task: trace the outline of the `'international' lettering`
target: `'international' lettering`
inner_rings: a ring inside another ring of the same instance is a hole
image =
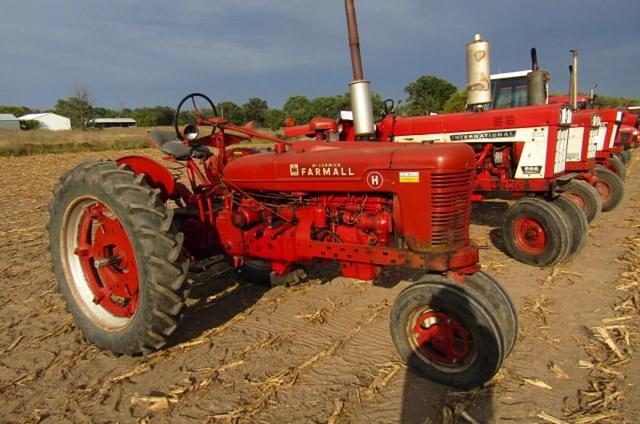
[[[450,136],[450,140],[454,141],[481,140],[485,139],[502,138],[511,138],[516,136],[516,130],[510,130],[508,131],[497,131],[476,133],[464,134],[455,134]]]

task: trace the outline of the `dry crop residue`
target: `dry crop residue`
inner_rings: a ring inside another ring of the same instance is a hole
[[[546,270],[520,264],[500,252],[499,223],[505,204],[499,201],[475,206],[471,235],[482,246],[482,264],[508,288],[519,310],[520,336],[512,354],[488,387],[468,392],[457,392],[425,380],[399,362],[388,333],[388,314],[394,298],[408,283],[406,273],[391,271],[376,285],[335,277],[335,267],[311,269],[311,280],[291,288],[265,289],[241,282],[217,263],[202,273],[192,274],[194,289],[186,318],[168,348],[145,357],[116,357],[86,344],[67,313],[50,269],[45,226],[52,187],[61,174],[85,159],[120,156],[120,152],[0,158],[2,177],[0,215],[0,280],[3,290],[0,299],[0,422],[296,422],[406,422],[410,423],[465,422],[599,423],[640,422],[640,369],[634,356],[638,345],[640,253],[640,175],[636,158],[630,162],[625,201],[617,210],[604,214],[591,226],[587,248],[571,262]]]

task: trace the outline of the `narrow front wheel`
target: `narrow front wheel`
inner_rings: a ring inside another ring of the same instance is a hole
[[[620,204],[624,197],[624,184],[622,180],[618,175],[599,165],[595,169],[595,176],[597,177],[593,184],[602,199],[602,211],[605,212],[615,209]]]
[[[503,337],[496,312],[483,296],[472,288],[454,284],[441,277],[430,276],[403,290],[397,298],[391,311],[390,324],[391,334],[398,353],[405,362],[436,382],[462,389],[468,389],[479,386],[491,379],[501,366],[504,355]]]
[[[505,249],[508,254],[519,261],[526,264],[545,267],[552,266],[565,259],[569,253],[572,242],[572,236],[570,226],[565,215],[558,207],[543,199],[537,198],[523,198],[511,205],[505,214],[502,227]]]
[[[602,200],[599,193],[593,186],[582,180],[573,180],[562,188],[561,196],[566,198],[578,206],[585,214],[589,224],[599,217],[602,209]]]

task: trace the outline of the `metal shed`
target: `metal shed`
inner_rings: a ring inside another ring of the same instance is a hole
[[[137,123],[135,119],[129,118],[93,118],[95,119],[90,119],[87,123],[88,126],[98,128],[128,127],[135,127]]]
[[[52,113],[35,113],[33,114],[29,114],[19,117],[20,120],[35,120],[39,122],[41,129],[56,130],[71,130],[71,123],[70,119],[63,116]]]
[[[18,118],[17,118],[12,114],[0,114],[0,128],[7,129],[20,129],[20,123]]]

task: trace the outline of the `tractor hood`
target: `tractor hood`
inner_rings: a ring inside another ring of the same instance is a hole
[[[224,168],[223,175],[226,182],[240,189],[251,190],[324,192],[366,192],[374,190],[393,192],[397,191],[393,186],[402,182],[402,176],[414,176],[419,179],[422,172],[447,170],[458,171],[473,170],[474,156],[472,149],[466,145],[403,145],[374,142],[328,142],[300,141],[291,145],[288,151],[279,154],[274,152],[244,156],[233,161]]]
[[[391,135],[398,137],[405,137],[415,135],[433,134],[437,135],[442,134],[460,133],[460,137],[464,137],[466,133],[476,133],[480,131],[490,131],[547,126],[558,126],[561,122],[561,105],[540,105],[505,109],[501,109],[479,112],[465,112],[415,117],[403,117],[389,115],[377,124],[384,140]]]

